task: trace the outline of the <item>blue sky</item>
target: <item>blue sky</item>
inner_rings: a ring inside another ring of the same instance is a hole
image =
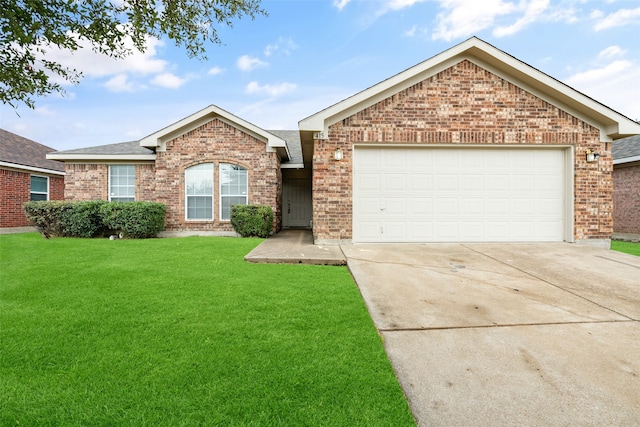
[[[78,86],[67,86],[67,97],[56,95],[36,99],[36,108],[0,106],[0,127],[59,150],[137,140],[209,105],[214,104],[265,129],[296,129],[298,121],[439,53],[475,35],[634,120],[640,120],[640,0],[263,0],[262,6],[270,16],[236,21],[233,28],[218,28],[223,44],[208,47],[208,61],[189,59],[184,50],[175,47],[168,40],[149,40],[147,52],[117,61],[85,51],[70,55],[63,52],[51,52],[49,56],[60,58],[66,64],[84,71],[85,76]]]

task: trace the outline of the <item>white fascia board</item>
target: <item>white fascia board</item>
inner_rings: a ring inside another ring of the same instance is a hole
[[[22,165],[8,162],[4,162],[0,161],[0,167],[5,167],[13,169],[47,174],[64,176],[65,172],[61,171],[57,171],[49,169]]]
[[[145,137],[140,140],[140,145],[144,147],[164,149],[164,144],[168,141],[201,126],[211,120],[216,118],[260,140],[265,141],[269,152],[278,147],[286,147],[285,141],[278,137],[214,105],[211,105],[152,134]]]
[[[96,162],[117,161],[155,161],[157,155],[153,154],[121,155],[110,155],[88,154],[57,154],[53,153],[46,156],[47,159],[63,161],[79,161],[83,160]]]
[[[637,156],[629,157],[626,158],[614,159],[613,163],[614,165],[619,164],[629,163],[634,162],[640,161],[640,155]]]

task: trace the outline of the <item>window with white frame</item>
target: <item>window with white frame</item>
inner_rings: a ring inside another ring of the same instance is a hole
[[[212,163],[205,163],[190,167],[185,170],[185,192],[186,220],[213,220],[213,172],[214,168]]]
[[[135,165],[110,165],[109,170],[109,200],[111,201],[128,202],[135,201]]]
[[[247,170],[241,166],[233,164],[228,164],[222,163],[219,168],[220,178],[220,216],[221,220],[230,220],[231,212],[231,206],[240,204],[244,205],[248,203],[248,185]]]
[[[30,201],[45,201],[49,199],[49,178],[45,176],[30,175]]]

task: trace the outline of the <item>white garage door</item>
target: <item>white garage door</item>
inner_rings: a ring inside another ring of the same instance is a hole
[[[562,241],[564,235],[565,163],[563,149],[476,148],[394,148],[356,147],[354,154],[353,234],[353,242],[435,242]]]

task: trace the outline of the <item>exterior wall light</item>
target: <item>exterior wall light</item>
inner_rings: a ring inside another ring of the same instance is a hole
[[[339,148],[337,148],[334,152],[334,159],[337,161],[341,161],[343,158],[343,153],[341,149]]]
[[[600,154],[598,153],[596,153],[589,149],[587,149],[586,152],[586,161],[589,163],[595,162],[599,160]]]

